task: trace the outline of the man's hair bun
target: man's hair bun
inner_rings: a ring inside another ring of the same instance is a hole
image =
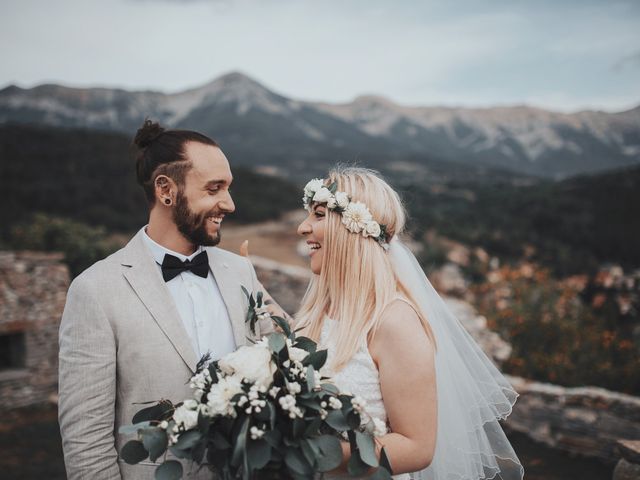
[[[148,119],[147,118],[141,128],[139,128],[134,139],[134,143],[137,147],[141,149],[145,149],[165,131],[159,124]]]

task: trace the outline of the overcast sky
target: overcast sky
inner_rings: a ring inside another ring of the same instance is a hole
[[[173,92],[203,84],[228,71],[243,71],[273,90],[293,98],[345,102],[363,94],[378,94],[404,104],[482,106],[524,103],[562,111],[590,108],[618,111],[640,104],[640,1],[495,0],[491,1],[290,0],[0,0],[0,87],[13,84],[29,87],[48,81],[73,86],[105,86]]]

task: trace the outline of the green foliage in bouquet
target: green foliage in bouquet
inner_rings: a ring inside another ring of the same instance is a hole
[[[137,412],[130,425],[120,428],[120,434],[134,434],[138,437],[126,443],[120,453],[126,463],[135,464],[148,458],[152,461],[161,461],[155,473],[158,480],[180,479],[183,474],[183,465],[178,459],[183,459],[208,468],[225,480],[278,478],[311,479],[320,473],[331,471],[340,466],[343,459],[341,440],[349,442],[351,454],[347,469],[352,476],[371,474],[373,479],[390,479],[391,468],[383,448],[378,461],[374,435],[384,435],[387,426],[366,414],[363,401],[355,396],[343,393],[319,372],[327,360],[327,350],[317,350],[317,343],[306,337],[297,337],[283,318],[269,315],[261,291],[255,298],[243,288],[249,302],[247,322],[254,333],[257,321],[269,318],[280,329],[252,345],[243,347],[217,361],[213,361],[207,356],[202,358],[190,383],[195,397],[177,404],[164,400]]]

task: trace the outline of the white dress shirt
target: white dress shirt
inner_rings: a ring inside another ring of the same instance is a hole
[[[236,350],[236,346],[231,323],[226,307],[212,272],[204,279],[190,271],[184,271],[166,283],[171,294],[196,354],[200,357],[209,352],[214,360]],[[168,249],[155,242],[146,234],[146,225],[143,229],[143,237],[153,256],[160,270],[165,254],[173,255],[183,261],[192,259],[204,249],[201,245],[191,256],[186,256]]]

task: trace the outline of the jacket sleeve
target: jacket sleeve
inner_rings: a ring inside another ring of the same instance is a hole
[[[59,332],[59,421],[68,480],[95,480],[104,479],[113,480],[122,478],[118,467],[114,433],[116,385],[116,342],[113,330],[89,282],[81,276],[74,281],[69,290]]]

